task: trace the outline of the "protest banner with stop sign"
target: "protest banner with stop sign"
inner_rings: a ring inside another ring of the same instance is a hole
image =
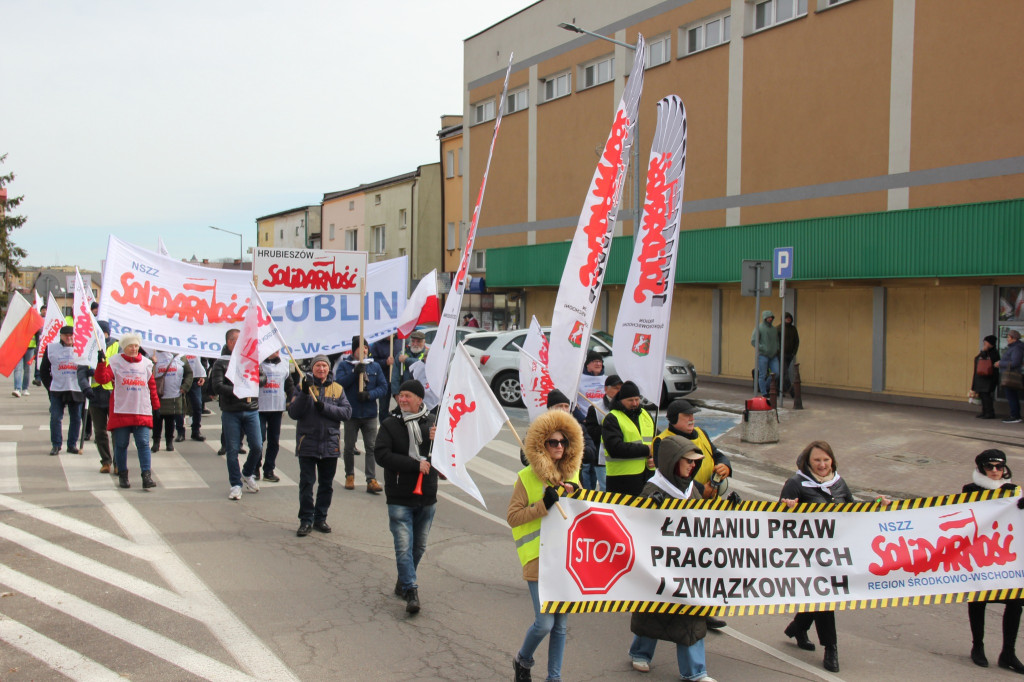
[[[565,567],[583,594],[606,594],[617,580],[632,569],[635,558],[633,539],[613,510],[592,508],[574,518],[568,533],[568,550]]]

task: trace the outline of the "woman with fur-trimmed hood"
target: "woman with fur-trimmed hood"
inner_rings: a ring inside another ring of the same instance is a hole
[[[548,667],[548,680],[559,680],[567,629],[567,614],[541,614],[538,585],[541,520],[559,499],[559,487],[569,495],[579,487],[579,472],[584,450],[583,430],[571,415],[561,410],[549,410],[531,424],[525,440],[525,457],[530,464],[519,472],[507,511],[507,522],[512,528],[517,550],[523,569],[523,577],[527,581],[535,613],[535,622],[528,628],[523,644],[513,661],[516,682],[525,682],[532,679],[530,670],[534,664],[533,653],[549,632]]]

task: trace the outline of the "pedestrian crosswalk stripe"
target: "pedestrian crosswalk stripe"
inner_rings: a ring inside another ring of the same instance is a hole
[[[19,431],[23,429],[24,425],[20,424],[0,424],[0,431]]]
[[[101,490],[115,488],[117,479],[107,474],[99,474],[98,453],[93,443],[87,443],[80,455],[68,454],[65,449],[60,453],[59,458],[70,491],[82,491]],[[129,470],[136,469],[129,461]]]
[[[22,492],[17,470],[17,443],[9,442],[0,442],[0,493],[18,493]]]

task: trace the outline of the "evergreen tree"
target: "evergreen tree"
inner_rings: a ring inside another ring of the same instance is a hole
[[[10,214],[22,203],[23,196],[0,198],[0,270],[6,273],[3,290],[0,294],[0,303],[6,306],[8,295],[8,288],[15,277],[20,276],[19,261],[27,255],[25,250],[15,245],[12,238],[13,231],[23,225],[27,220],[26,216]],[[0,191],[15,178],[13,172],[0,176]],[[0,166],[5,162],[7,154],[2,154],[0,158]]]

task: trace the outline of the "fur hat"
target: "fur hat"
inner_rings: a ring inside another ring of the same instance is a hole
[[[578,472],[582,460],[584,445],[583,433],[579,424],[569,413],[559,410],[550,410],[537,417],[530,426],[526,436],[524,454],[529,464],[539,479],[546,484],[556,484],[570,479]],[[570,443],[564,450],[562,458],[556,462],[548,455],[544,442],[556,431],[561,432]]]
[[[641,396],[639,389],[635,383],[631,381],[625,381],[617,395],[617,399],[620,401],[624,399]]]
[[[550,408],[556,405],[563,404],[570,404],[569,399],[562,392],[557,389],[552,389],[547,396],[547,407]]]
[[[425,391],[421,382],[415,379],[410,379],[402,383],[399,388],[399,392],[406,391],[410,392],[416,395],[422,400],[425,396]]]
[[[135,345],[141,347],[141,337],[135,333],[127,333],[122,335],[119,341],[119,347],[123,349],[130,345]]]

